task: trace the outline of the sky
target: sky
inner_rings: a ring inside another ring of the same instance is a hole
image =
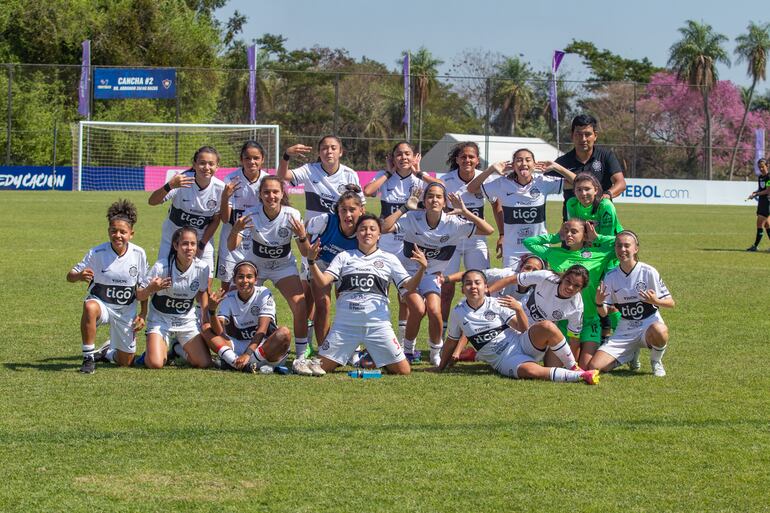
[[[732,0],[728,3],[709,1],[645,0],[630,3],[626,0],[538,1],[445,0],[428,2],[417,0],[358,0],[294,0],[290,2],[231,0],[216,15],[224,21],[237,9],[249,18],[241,37],[249,42],[265,33],[280,34],[287,38],[287,49],[309,48],[315,45],[345,49],[356,59],[366,56],[396,69],[396,61],[403,52],[424,46],[445,63],[439,69],[442,74],[448,74],[450,66],[465,49],[481,49],[521,58],[530,63],[535,70],[549,70],[553,51],[562,48],[574,39],[591,41],[600,49],[607,49],[626,58],[639,59],[647,57],[657,66],[666,66],[670,46],[681,37],[678,30],[689,19],[709,23],[715,31],[729,37],[725,47],[734,62],[734,37],[745,32],[749,21],[770,22],[770,11],[760,1]],[[750,85],[746,64],[733,62],[732,68],[718,66],[719,77],[743,86]],[[560,71],[567,73],[566,79],[580,80],[589,76],[578,55],[566,55]],[[760,83],[758,91],[767,90],[767,83]]]

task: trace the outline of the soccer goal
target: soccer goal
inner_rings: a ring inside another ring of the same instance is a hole
[[[279,129],[278,125],[236,125],[82,121],[73,128],[74,190],[155,190],[176,172],[189,168],[195,151],[202,146],[212,146],[217,149],[221,157],[219,175],[223,176],[234,168],[240,167],[239,151],[245,141],[254,140],[260,143],[266,151],[264,168],[273,169],[278,167]]]

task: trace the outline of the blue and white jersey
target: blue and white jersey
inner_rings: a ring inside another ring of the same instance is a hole
[[[529,252],[523,244],[523,240],[528,237],[546,234],[546,195],[555,194],[562,192],[563,179],[559,177],[547,176],[539,173],[533,175],[531,181],[525,185],[521,185],[514,179],[504,175],[482,185],[482,189],[485,195],[493,202],[496,197],[502,206],[505,230],[505,235],[503,243],[503,256],[519,256]]]
[[[195,320],[196,316],[194,305],[197,294],[207,290],[209,274],[209,267],[201,260],[195,257],[188,269],[183,272],[179,270],[176,261],[172,260],[170,264],[167,259],[157,261],[147,274],[144,286],[155,278],[163,278],[172,277],[172,286],[154,293],[150,299],[148,321],[164,319],[171,325],[181,325]]]
[[[89,250],[81,261],[73,267],[72,271],[81,272],[87,268],[93,271],[94,277],[88,288],[88,296],[96,297],[119,312],[127,312],[135,308],[136,302],[136,290],[137,286],[143,285],[147,275],[147,261],[145,252],[141,247],[129,242],[126,252],[120,257],[114,250],[110,242],[106,242]]]
[[[213,221],[214,217],[219,215],[221,197],[224,186],[224,182],[213,176],[208,186],[202,189],[194,182],[188,187],[174,188],[164,196],[163,202],[171,201],[168,213],[168,218],[164,221],[162,229],[162,238],[170,241],[173,234],[180,227],[190,226],[196,230],[199,240],[207,226]],[[195,178],[195,172],[191,169],[182,173],[186,177]]]
[[[260,317],[269,317],[271,321],[267,333],[268,337],[276,328],[276,307],[272,294],[268,288],[256,285],[254,292],[246,302],[242,301],[238,295],[238,291],[234,289],[228,292],[220,305],[217,315],[225,325],[225,332],[228,338],[241,342],[250,343],[256,333]]]
[[[583,303],[582,296],[579,292],[570,298],[562,298],[558,296],[559,275],[547,270],[542,270],[524,273],[519,273],[517,279],[520,285],[527,287],[531,285],[532,289],[522,304],[531,325],[539,321],[548,320],[554,322],[567,320],[567,329],[574,334],[578,334],[582,331],[583,317]]]
[[[613,305],[617,308],[621,315],[620,325],[641,321],[655,315],[659,316],[658,307],[642,300],[639,293],[648,290],[653,290],[659,300],[670,296],[670,292],[655,268],[642,262],[638,262],[628,275],[619,266],[606,273],[603,282],[607,292],[603,302],[608,305]]]
[[[259,206],[248,210],[243,213],[251,217],[252,228],[248,228],[241,233],[244,239],[250,239],[250,244],[242,244],[243,248],[250,247],[251,253],[247,258],[254,259],[256,263],[270,263],[276,265],[296,265],[296,260],[291,250],[291,242],[293,235],[290,218],[302,222],[299,211],[290,206],[282,206],[278,215],[273,219],[268,218],[264,211],[264,206]]]
[[[476,216],[484,220],[485,212],[485,202],[484,195],[481,191],[475,194],[468,192],[467,185],[470,181],[466,182],[460,177],[458,168],[442,174],[439,178],[444,182],[447,193],[459,194],[467,208]],[[486,240],[486,236],[482,235],[475,235],[472,237]],[[474,171],[474,178],[483,172],[477,169]],[[483,183],[488,183],[492,180],[488,179]],[[491,198],[489,202],[494,202],[495,198]],[[449,203],[447,198],[447,205]]]
[[[475,231],[475,224],[457,215],[448,215],[442,211],[440,220],[435,229],[429,226],[426,219],[426,212],[423,210],[409,211],[397,221],[394,232],[404,234],[404,246],[401,260],[405,268],[412,274],[417,271],[419,264],[410,260],[415,246],[419,247],[425,254],[428,261],[427,274],[441,273],[445,270],[459,242],[472,236]]]
[[[330,175],[323,168],[320,162],[306,164],[298,168],[291,170],[293,177],[291,184],[295,186],[303,184],[305,189],[306,211],[305,215],[308,220],[322,213],[334,213],[334,207],[339,198],[346,190],[346,185],[353,184],[360,187],[358,176],[356,172],[350,168],[341,164],[336,172]],[[365,198],[362,191],[360,195],[362,204],[365,204]]]
[[[508,345],[506,330],[511,330],[511,333],[519,333],[509,326],[509,322],[515,318],[515,312],[499,304],[496,298],[487,297],[477,310],[469,306],[466,300],[462,301],[451,310],[447,334],[451,339],[459,340],[463,334],[477,351],[476,359],[490,363],[494,362]]]
[[[345,235],[340,228],[340,220],[337,214],[321,214],[308,221],[306,229],[312,244],[319,240],[321,245],[318,259],[328,264],[338,254],[343,251],[357,249],[358,245],[357,237],[355,232],[349,237]]]
[[[378,249],[367,255],[357,249],[341,252],[334,258],[325,271],[335,277],[338,294],[334,324],[354,326],[374,326],[384,322],[390,323],[388,288],[390,282],[394,283],[397,288],[401,287],[410,277],[395,255]]]

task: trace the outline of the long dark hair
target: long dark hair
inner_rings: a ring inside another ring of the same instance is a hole
[[[592,203],[591,215],[596,213],[601,202],[602,201],[603,189],[599,181],[592,173],[586,172],[581,172],[576,175],[573,182],[573,191],[579,182],[590,182],[596,190],[596,194]]]
[[[587,268],[582,265],[578,264],[574,264],[564,271],[558,274],[560,278],[559,285],[567,275],[572,275],[576,276],[582,279],[583,286],[582,284],[581,290],[585,288],[588,285],[590,278]]]
[[[469,141],[457,143],[450,151],[446,163],[449,167],[449,171],[451,171],[460,168],[456,161],[457,158],[464,148],[474,148],[477,157],[480,157],[480,150],[478,146],[475,142]]]
[[[257,149],[260,153],[263,159],[263,163],[266,157],[266,153],[263,147],[259,142],[252,140],[247,140],[242,146],[239,154],[241,161],[246,154],[247,150],[252,149]]]
[[[197,231],[193,228],[189,226],[185,226],[177,229],[173,234],[169,251],[167,258],[169,278],[172,274],[172,266],[177,259],[177,252],[175,248],[182,236],[185,232],[193,234],[196,240],[196,245],[198,240],[198,235]]]
[[[274,181],[278,183],[281,189],[282,194],[282,198],[280,202],[281,206],[290,206],[288,195],[286,192],[284,182],[274,175],[269,175],[264,177],[260,183],[259,188],[260,203],[262,202],[261,197],[262,190],[265,183],[269,181]]]

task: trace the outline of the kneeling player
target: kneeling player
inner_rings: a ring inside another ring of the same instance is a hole
[[[476,359],[487,363],[497,372],[504,376],[519,379],[536,379],[566,382],[584,381],[589,384],[598,384],[598,371],[584,371],[579,369],[569,345],[555,324],[549,321],[538,322],[529,328],[527,317],[520,303],[507,296],[507,302],[513,309],[502,306],[498,299],[487,296],[486,276],[480,270],[470,270],[465,272],[462,284],[466,299],[458,304],[451,313],[448,337],[438,370],[443,370],[456,361],[463,348],[459,342],[463,334],[477,351]],[[544,367],[540,365],[547,349],[551,350],[566,368],[554,367]]]
[[[608,305],[614,305],[622,315],[616,331],[598,350],[590,362],[589,368],[607,372],[622,364],[634,362],[641,348],[649,348],[652,373],[659,378],[666,375],[662,362],[662,357],[667,347],[669,337],[668,330],[659,312],[659,307],[673,308],[675,304],[674,300],[656,269],[649,265],[638,261],[639,242],[637,236],[629,230],[624,230],[616,236],[615,249],[620,265],[606,274],[602,286],[597,291],[596,297],[597,309],[600,315],[606,315]]]
[[[137,296],[141,301],[150,298],[150,309],[147,324],[147,345],[145,354],[137,359],[137,364],[142,363],[149,368],[163,368],[169,354],[181,356],[194,367],[205,368],[211,364],[210,354],[205,342],[200,334],[200,327],[193,308],[196,298],[202,312],[206,312],[208,303],[207,286],[210,272],[208,266],[196,256],[198,245],[197,231],[190,226],[177,229],[172,236],[171,253],[168,258],[155,263],[148,273],[145,287],[138,290]]]
[[[144,327],[147,307],[146,301],[141,302],[141,312],[136,314],[136,287],[143,280],[147,270],[146,256],[144,250],[130,242],[134,234],[133,227],[137,219],[136,207],[127,200],[120,200],[110,206],[107,213],[109,241],[89,250],[81,262],[75,265],[65,278],[70,282],[85,281],[89,283],[88,294],[84,301],[81,324],[83,363],[80,372],[90,374],[95,372],[95,361],[111,361],[122,366],[131,365],[136,349],[135,332]],[[94,346],[97,325],[109,323],[111,340],[97,351]]]
[[[290,347],[291,335],[287,327],[277,327],[275,302],[269,289],[257,285],[257,269],[255,264],[249,261],[241,261],[233,269],[233,282],[236,288],[227,292],[221,289],[210,295],[208,307],[211,324],[209,328],[203,331],[203,335],[210,348],[218,354],[224,364],[234,369],[256,371],[264,366],[275,367],[285,359]]]

